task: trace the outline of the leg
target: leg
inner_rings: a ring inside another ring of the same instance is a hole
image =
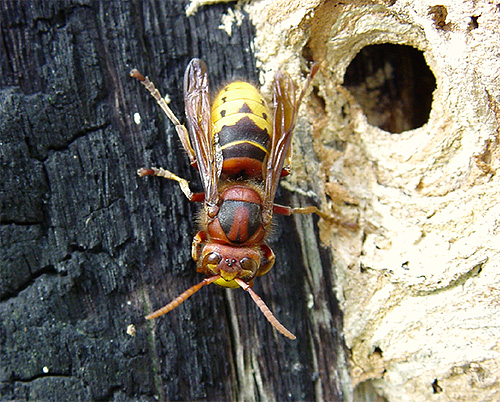
[[[173,112],[169,107],[166,100],[162,97],[160,93],[149,79],[148,77],[144,77],[136,68],[130,71],[130,76],[140,81],[155,99],[156,101],[163,111],[175,126],[177,133],[182,144],[184,148],[188,154],[191,164],[195,166],[196,160],[194,151],[191,146],[188,132],[185,126],[181,124]]]
[[[289,216],[293,214],[309,214],[314,213],[326,220],[333,223],[347,228],[353,230],[359,229],[357,223],[345,222],[336,217],[323,212],[315,206],[310,206],[298,208],[292,208],[287,206],[283,206],[278,204],[274,204],[273,209],[273,213],[281,215]]]
[[[149,175],[157,176],[176,181],[179,185],[181,189],[186,196],[190,201],[197,202],[202,202],[204,199],[204,193],[192,193],[189,187],[189,182],[186,180],[165,169],[161,168],[156,168],[142,168],[137,171],[138,175],[141,177]]]
[[[274,204],[273,209],[273,213],[281,215],[289,216],[293,214],[307,214],[314,213],[326,220],[331,220],[332,218],[331,216],[321,211],[315,206],[310,206],[298,208],[292,208],[287,206],[283,206],[278,204]]]

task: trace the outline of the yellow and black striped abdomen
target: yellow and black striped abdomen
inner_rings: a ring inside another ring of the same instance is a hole
[[[223,173],[229,175],[246,175],[258,178],[262,173],[262,163],[269,151],[270,137],[272,133],[272,117],[265,101],[258,90],[249,83],[237,81],[228,85],[219,92],[212,105],[212,115],[213,135],[218,134],[219,140],[223,155]]]

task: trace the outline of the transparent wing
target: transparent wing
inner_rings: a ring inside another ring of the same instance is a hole
[[[217,185],[220,174],[219,164],[216,155],[211,129],[211,112],[207,66],[201,59],[192,59],[186,70],[184,78],[184,93],[186,114],[189,131],[190,141],[195,153],[198,169],[204,189],[206,202],[213,204],[217,204]]]
[[[265,212],[264,216],[269,215],[269,220],[272,215],[273,202],[285,160],[291,145],[293,129],[295,125],[297,112],[296,85],[288,74],[279,70],[274,77],[274,124],[270,152],[267,160],[263,168],[263,177],[265,182],[264,191],[264,204]]]
[[[297,90],[296,85],[287,72],[278,71],[275,76],[273,88],[274,90],[274,122],[270,153],[266,162],[263,167],[263,177],[265,182],[264,191],[264,220],[270,221],[273,209],[274,198],[285,161],[289,158],[293,131],[297,120],[298,112],[298,108],[312,79],[319,69],[319,63],[314,63],[310,73],[302,90],[297,98],[296,94]]]

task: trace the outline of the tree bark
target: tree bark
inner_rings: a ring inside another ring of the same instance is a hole
[[[275,332],[245,292],[208,286],[168,315],[147,323],[143,315],[161,306],[201,279],[189,254],[192,235],[197,231],[197,206],[189,203],[174,182],[153,178],[140,179],[136,174],[137,167],[162,166],[191,181],[194,188],[201,189],[196,171],[191,168],[171,124],[141,85],[127,75],[132,67],[148,75],[164,95],[169,94],[173,111],[183,120],[182,75],[190,59],[197,56],[207,62],[213,90],[235,77],[257,82],[259,73],[251,50],[255,31],[247,14],[232,3],[200,7],[194,15],[186,16],[187,1],[108,2],[70,0],[63,2],[0,1],[0,108],[2,117],[0,124],[0,225],[1,240],[0,263],[0,399],[5,400],[284,400],[350,400],[342,333],[342,315],[335,297],[330,252],[320,246],[315,217],[277,218],[271,245],[278,259],[272,271],[256,281],[254,288],[283,323],[298,336],[293,342]],[[281,191],[278,196],[279,203],[311,203],[311,199]],[[220,29],[222,18],[236,15],[243,17],[230,23],[231,31]]]

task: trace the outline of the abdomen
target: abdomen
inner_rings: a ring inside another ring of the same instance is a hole
[[[219,92],[212,105],[212,113],[213,135],[218,135],[223,157],[223,173],[232,176],[244,175],[257,178],[262,178],[262,164],[269,151],[270,140],[272,133],[272,117],[265,101],[258,90],[249,83],[237,81],[228,85]]]

